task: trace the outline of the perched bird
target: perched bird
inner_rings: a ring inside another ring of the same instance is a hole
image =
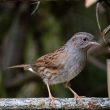
[[[48,90],[49,96],[50,99],[53,100],[52,94],[51,94],[49,86],[50,85],[61,83],[65,83],[67,88],[73,93],[75,97],[79,97],[77,93],[73,91],[69,85],[68,84],[70,80],[71,80],[81,72],[84,67],[86,63],[87,57],[87,50],[93,45],[98,45],[100,44],[94,41],[93,42],[94,36],[86,32],[78,32],[69,39],[64,46],[63,46],[59,49],[52,53],[47,54],[37,59],[38,60],[34,63],[36,64],[26,64],[18,65],[10,67],[8,68],[24,68],[24,70],[28,70],[32,72],[41,77],[43,81],[46,85]]]

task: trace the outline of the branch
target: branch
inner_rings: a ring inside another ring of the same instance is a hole
[[[108,98],[79,98],[81,99],[77,98],[79,99],[71,98],[55,98],[54,105],[53,107],[52,104],[51,104],[49,99],[47,98],[11,98],[13,99],[9,98],[1,98],[0,101],[0,109],[53,109],[51,108],[60,109],[79,109],[77,108],[84,109],[102,109],[106,108],[109,109],[110,107],[110,99]]]

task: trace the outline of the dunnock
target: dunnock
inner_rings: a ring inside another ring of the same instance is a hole
[[[69,40],[68,40],[64,46],[52,53],[47,54],[39,58],[35,63],[36,64],[26,64],[9,67],[10,68],[22,68],[22,67],[26,70],[28,70],[34,73],[42,78],[44,83],[46,84],[48,90],[49,96],[50,99],[53,100],[52,94],[51,94],[49,86],[50,85],[61,83],[66,83],[66,87],[73,93],[75,97],[79,97],[70,87],[68,84],[69,81],[71,80],[81,72],[84,67],[86,63],[87,55],[87,50],[93,45],[99,45],[99,44],[93,41],[94,36],[88,33],[84,32],[78,32]]]

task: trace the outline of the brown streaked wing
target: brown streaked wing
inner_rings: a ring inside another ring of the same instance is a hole
[[[62,65],[60,60],[63,58],[60,58],[64,56],[63,49],[64,48],[60,48],[60,49],[55,51],[54,53],[50,53],[43,56],[37,59],[36,63],[34,63],[38,66],[43,66],[49,68],[47,67],[52,68],[53,68],[56,69],[54,68],[58,69],[59,67],[63,67],[63,65]]]
[[[50,54],[47,54],[43,56],[38,59],[37,58],[36,65],[38,66],[51,67],[57,67],[58,66],[56,62],[55,64],[56,60],[55,62],[56,56],[53,55],[53,53],[48,53]]]

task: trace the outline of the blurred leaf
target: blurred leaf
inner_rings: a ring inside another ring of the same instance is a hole
[[[24,85],[18,93],[16,97],[36,97],[36,93],[37,95],[39,93],[39,89],[36,83],[34,82],[30,82],[32,83],[28,83]]]

